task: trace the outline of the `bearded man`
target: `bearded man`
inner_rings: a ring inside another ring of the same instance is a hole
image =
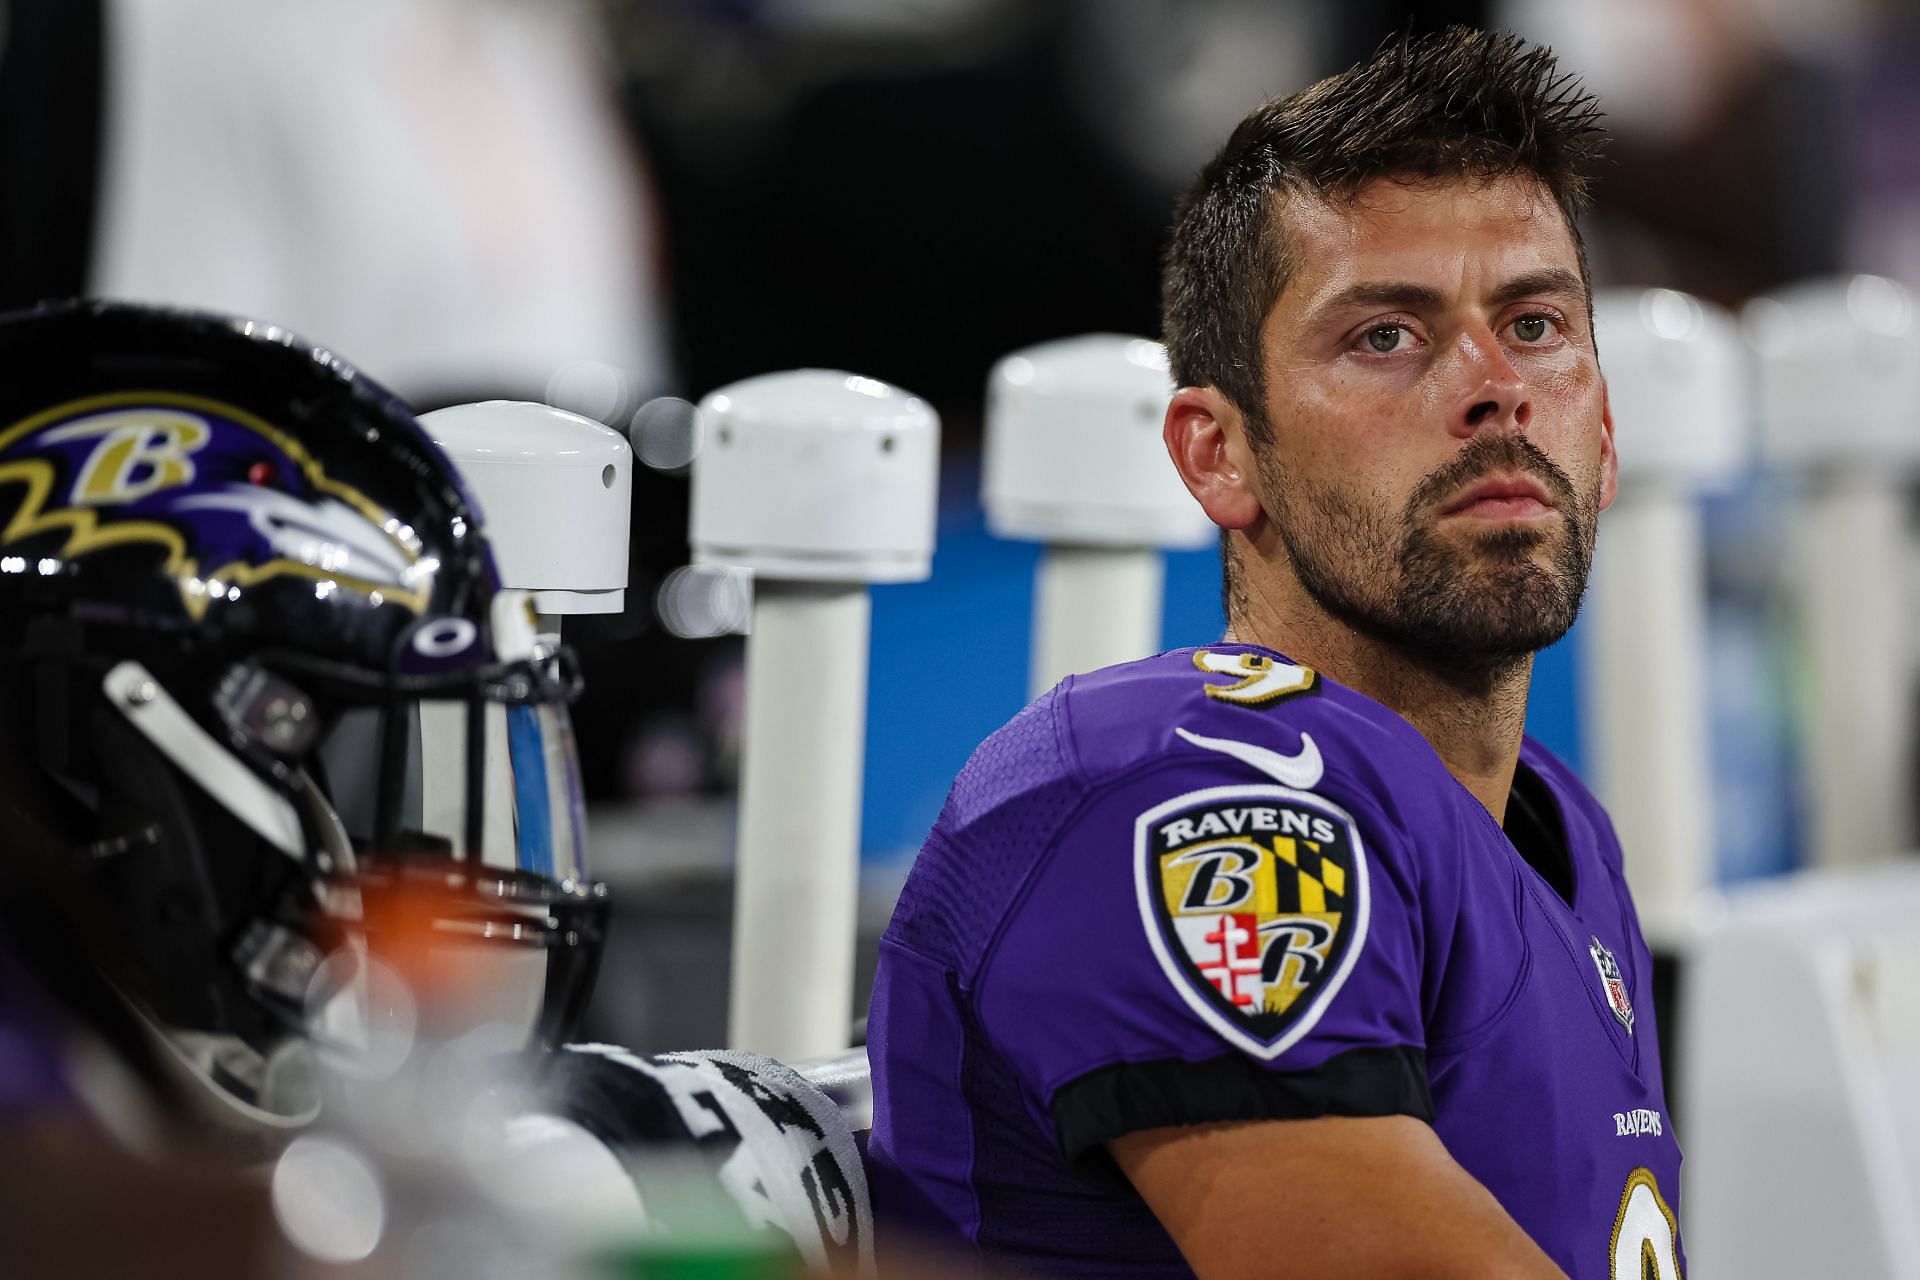
[[[914,868],[884,941],[869,1026],[877,1103],[871,1149],[876,1207],[892,1224],[965,1244],[1006,1269],[1063,1275],[1680,1277],[1679,1151],[1667,1121],[1645,948],[1608,818],[1575,776],[1522,730],[1533,654],[1572,625],[1616,474],[1612,419],[1592,333],[1589,271],[1576,223],[1599,138],[1595,106],[1540,47],[1460,29],[1385,48],[1369,62],[1258,109],[1241,124],[1180,205],[1164,269],[1164,324],[1176,384],[1163,432],[1174,465],[1222,534],[1229,630],[1222,641],[1066,680],[986,741],[963,771]]]

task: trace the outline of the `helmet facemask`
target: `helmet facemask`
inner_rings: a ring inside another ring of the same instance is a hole
[[[265,650],[207,669],[123,660],[102,671],[48,656],[39,672],[90,704],[83,744],[68,741],[63,782],[94,813],[93,830],[71,850],[78,880],[108,904],[117,936],[101,959],[108,973],[163,1038],[165,1052],[247,1128],[296,1126],[313,1118],[319,1099],[314,1055],[347,1074],[376,1070],[420,1010],[368,978],[367,957],[409,953],[465,968],[460,1017],[513,1025],[532,1047],[562,1043],[590,995],[606,911],[605,889],[587,880],[579,773],[566,707],[580,685],[571,653],[534,644],[523,595],[500,592],[493,634],[426,621],[405,633],[396,649],[445,648],[449,633],[472,632],[474,661],[408,673],[403,658],[382,673],[290,650]],[[46,708],[41,724],[71,725],[70,708]]]
[[[578,680],[565,652],[539,650],[525,593],[502,590],[478,503],[405,404],[335,355],[271,324],[90,300],[0,318],[0,566],[0,819],[18,819],[0,854],[0,904],[20,957],[37,973],[83,972],[116,986],[195,1081],[246,1119],[292,1125],[312,1109],[301,1060],[318,1052],[364,1068],[394,1019],[371,980],[384,954],[461,948],[502,975],[469,985],[498,997],[536,1043],[561,1040],[591,981],[605,901],[584,875],[578,773],[564,707]],[[59,926],[22,929],[37,914]]]

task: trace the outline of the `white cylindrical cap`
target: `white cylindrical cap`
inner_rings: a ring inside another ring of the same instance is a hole
[[[1782,466],[1856,462],[1877,467],[1920,464],[1920,330],[1911,293],[1902,285],[1877,275],[1810,281],[1753,301],[1743,313],[1744,328],[1757,357],[1761,448],[1768,460]]]
[[[1642,478],[1708,487],[1733,477],[1748,461],[1747,353],[1734,318],[1722,309],[1671,289],[1618,289],[1600,291],[1595,298],[1595,336],[1606,376],[1622,477],[1629,482]]]
[[[692,466],[690,535],[695,563],[743,567],[761,576],[792,581],[885,583],[925,580],[931,573],[937,506],[939,416],[924,401],[884,382],[840,371],[801,370],[760,375],[710,393],[699,405],[699,447]]]
[[[1181,481],[1162,441],[1162,423],[1173,389],[1163,345],[1141,338],[1099,333],[1046,343],[1006,355],[990,372],[985,423],[985,459],[982,496],[990,530],[998,537],[1081,545],[1185,548],[1209,545],[1218,532]]]
[[[497,400],[454,406],[423,415],[419,421],[454,464],[480,503],[484,527],[504,586],[532,591],[536,610],[545,615],[615,613],[623,610],[628,568],[633,458],[624,435],[587,418],[541,403]]]

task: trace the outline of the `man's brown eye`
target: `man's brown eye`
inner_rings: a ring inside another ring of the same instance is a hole
[[[1401,325],[1382,325],[1369,330],[1366,336],[1367,344],[1378,353],[1391,353],[1399,347],[1399,338],[1402,331]]]
[[[1546,336],[1548,322],[1546,318],[1541,316],[1527,316],[1515,322],[1515,334],[1524,342],[1530,343],[1539,341]]]

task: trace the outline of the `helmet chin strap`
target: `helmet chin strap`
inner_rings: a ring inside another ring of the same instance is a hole
[[[142,664],[126,660],[109,670],[101,685],[109,701],[140,734],[205,793],[270,844],[299,861],[313,860],[315,905],[337,922],[360,919],[358,891],[337,878],[350,878],[357,865],[350,838],[320,788],[303,769],[289,777],[298,807],[205,731]],[[233,1035],[164,1026],[135,1001],[128,1001],[159,1051],[160,1064],[198,1114],[223,1129],[260,1137],[289,1133],[313,1122],[320,1110],[318,1045],[293,1028],[264,1051]],[[249,979],[292,1007],[308,995],[304,981],[320,958],[311,940],[268,920],[256,920],[243,939],[241,961]]]
[[[263,908],[242,930],[229,953],[255,1002],[276,1015],[284,1032],[265,1042],[225,1032],[166,1025],[135,1005],[167,1076],[177,1081],[192,1110],[223,1129],[262,1138],[291,1132],[312,1121],[320,1111],[320,1074],[328,1068],[353,1073],[389,1052],[400,1029],[379,1022],[370,984],[379,968],[362,927],[364,886],[351,837],[323,787],[303,768],[271,782],[199,724],[143,665],[127,660],[109,670],[100,686],[114,708],[161,756],[243,825],[306,869],[293,889],[328,925],[316,931],[296,923],[298,914]],[[470,948],[488,971],[486,1019],[533,1035],[564,1008],[542,1009],[551,998],[555,964],[575,944],[571,933],[564,948],[517,945],[521,920],[537,931],[556,927],[544,900],[522,902],[504,891],[516,860],[510,841],[498,854],[504,866],[468,850],[470,871],[502,885],[500,900],[487,899],[484,921],[444,921],[438,927],[448,948]],[[476,703],[450,702],[448,709],[462,720],[457,759],[469,768],[493,746],[503,766],[511,747],[506,708],[487,705],[476,736],[469,712]],[[510,835],[516,827],[509,806],[487,825]],[[498,804],[510,805],[508,788],[483,788]],[[458,796],[466,801],[472,779],[462,776]],[[438,706],[422,703],[424,728]],[[480,929],[471,938],[462,925]]]
[[[159,752],[260,837],[295,859],[304,860],[307,852],[299,815],[289,802],[206,732],[140,663],[125,660],[108,671],[101,685],[111,703]]]

